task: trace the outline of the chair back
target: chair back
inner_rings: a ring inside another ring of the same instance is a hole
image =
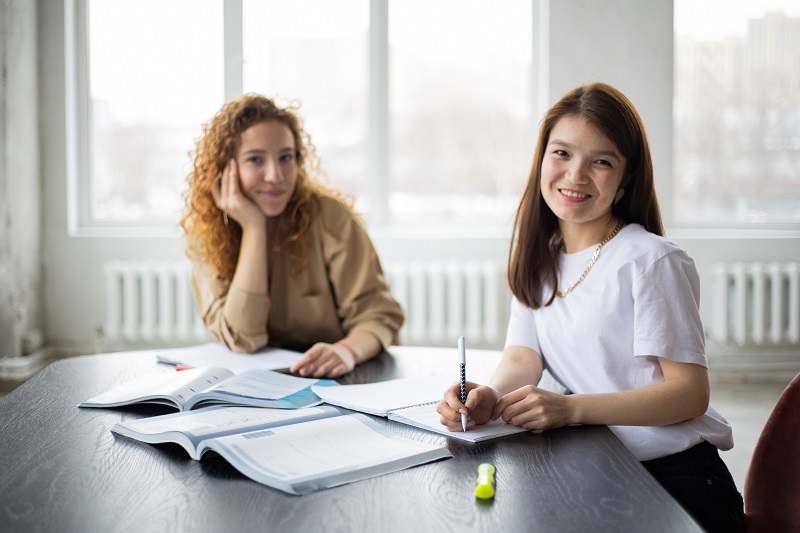
[[[800,531],[800,373],[790,383],[781,395],[766,423],[758,440],[751,459],[744,486],[745,520],[748,532],[773,531]]]

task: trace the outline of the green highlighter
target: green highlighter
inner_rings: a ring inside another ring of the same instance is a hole
[[[475,497],[482,499],[492,499],[495,493],[494,480],[495,467],[491,464],[487,463],[483,463],[478,466],[478,476],[476,480]]]

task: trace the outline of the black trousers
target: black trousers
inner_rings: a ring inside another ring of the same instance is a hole
[[[641,463],[678,502],[707,532],[745,532],[743,504],[743,500],[727,467],[719,455],[717,448],[708,442],[704,441],[690,449],[668,456]]]

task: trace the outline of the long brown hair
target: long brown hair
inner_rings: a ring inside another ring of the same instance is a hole
[[[603,82],[578,87],[567,93],[548,110],[542,122],[533,162],[528,181],[515,217],[508,269],[508,278],[511,291],[520,302],[534,309],[549,305],[553,302],[557,290],[558,270],[554,244],[559,231],[558,219],[544,201],[541,191],[541,168],[550,134],[558,121],[567,116],[580,116],[611,140],[627,160],[621,185],[625,191],[620,201],[612,207],[613,216],[625,222],[641,224],[648,232],[664,236],[663,226],[655,191],[651,156],[648,141],[642,121],[632,103],[620,91]],[[545,286],[552,290],[549,296],[544,294]]]
[[[229,160],[235,157],[240,145],[242,133],[255,124],[268,121],[279,121],[290,130],[294,139],[298,175],[295,190],[283,213],[279,215],[276,236],[271,245],[273,250],[286,251],[294,272],[307,267],[307,231],[313,219],[319,211],[319,197],[326,196],[338,199],[348,208],[352,208],[352,199],[320,183],[319,161],[309,135],[303,129],[294,106],[280,107],[272,100],[259,94],[246,94],[225,104],[213,118],[203,126],[203,136],[198,140],[192,153],[193,167],[187,177],[188,188],[183,195],[186,207],[180,224],[187,238],[187,254],[205,263],[224,284],[230,283],[238,260],[242,234],[241,226],[233,220],[224,223],[222,213],[214,202],[211,191],[214,181],[220,176]]]

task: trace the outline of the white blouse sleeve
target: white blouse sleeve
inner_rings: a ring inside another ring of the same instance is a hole
[[[693,363],[708,366],[705,354],[704,332],[699,312],[699,302],[700,284],[698,272],[692,259],[682,251],[678,250],[665,255],[650,265],[633,280],[634,318],[634,354],[638,356],[657,356],[680,362]]]
[[[516,298],[512,298],[510,315],[506,338],[505,347],[518,346],[529,348],[541,354],[534,315],[534,310],[526,306],[520,302]]]

